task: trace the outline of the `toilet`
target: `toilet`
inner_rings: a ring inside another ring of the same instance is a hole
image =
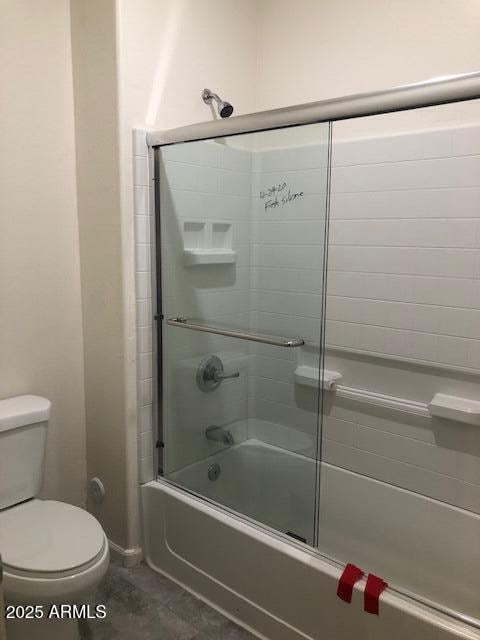
[[[64,618],[57,618],[60,604],[71,605],[80,604],[92,595],[108,569],[109,559],[108,541],[102,527],[95,518],[83,509],[61,502],[36,498],[41,488],[50,405],[48,400],[39,396],[26,395],[0,400],[0,552],[3,564],[3,587],[6,606],[15,606],[16,619],[7,619],[7,640],[23,640],[34,638],[38,640],[79,640],[78,608],[64,608]],[[26,605],[36,606],[36,616]],[[29,619],[21,618],[29,613],[33,616]]]

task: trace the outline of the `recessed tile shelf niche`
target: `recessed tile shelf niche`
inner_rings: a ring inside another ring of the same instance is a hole
[[[216,265],[235,264],[238,257],[232,247],[233,229],[231,222],[191,220],[193,221],[184,221],[183,226],[184,258],[185,266]]]

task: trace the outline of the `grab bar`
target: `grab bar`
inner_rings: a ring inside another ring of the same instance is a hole
[[[430,418],[431,415],[427,404],[419,402],[383,394],[341,385],[338,385],[335,390],[336,392],[336,397],[354,401],[400,412]]]
[[[436,393],[430,403],[424,403],[392,396],[372,391],[341,385],[342,376],[339,372],[323,369],[321,376],[318,368],[300,364],[294,371],[294,380],[297,384],[317,389],[321,387],[323,390],[335,392],[337,398],[341,398],[388,409],[429,418],[440,418],[475,426],[480,427],[480,401],[468,398],[440,393]]]
[[[372,405],[388,409],[421,416],[429,418],[431,415],[428,405],[419,402],[391,396],[376,392],[341,385],[342,375],[336,371],[323,369],[321,376],[318,368],[304,365],[301,365],[294,370],[294,380],[297,384],[317,389],[321,386],[324,391],[335,392],[336,397],[354,401],[359,403]]]
[[[214,334],[256,342],[282,347],[300,347],[305,344],[303,339],[297,338],[276,338],[269,336],[250,333],[216,327],[200,324],[183,317],[169,318],[166,324],[192,330]]]

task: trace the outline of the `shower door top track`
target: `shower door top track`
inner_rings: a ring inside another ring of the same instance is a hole
[[[264,111],[231,118],[200,123],[164,131],[154,131],[147,134],[147,141],[150,147],[155,147],[185,142],[197,141],[221,137],[295,126],[363,117],[471,100],[480,98],[480,71],[469,73],[435,78],[413,84],[403,85],[386,90],[355,94],[338,98]]]

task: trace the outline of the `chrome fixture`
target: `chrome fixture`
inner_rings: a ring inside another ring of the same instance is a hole
[[[169,318],[166,322],[172,326],[176,326],[198,331],[251,341],[282,347],[299,347],[305,344],[303,339],[299,338],[286,338],[276,337],[233,330],[210,326],[201,324],[183,317]]]
[[[380,91],[350,95],[342,97],[288,107],[284,107],[240,116],[228,120],[217,120],[160,131],[148,132],[147,139],[149,146],[154,147],[181,142],[206,139],[293,126],[361,117],[476,99],[480,99],[480,71],[472,73],[436,78],[417,83],[400,86]]]
[[[234,440],[233,436],[230,431],[221,426],[211,425],[205,430],[206,439],[215,441],[222,442],[226,445],[234,445]]]
[[[221,100],[220,97],[209,89],[205,88],[202,93],[202,98],[205,103],[210,105],[214,100],[217,104],[218,112],[221,118],[227,118],[231,116],[234,110],[232,105],[228,102]]]
[[[210,481],[214,481],[217,480],[221,472],[221,468],[219,464],[217,463],[213,463],[208,467],[208,471],[207,474]]]
[[[229,374],[224,374],[224,367],[222,361],[216,355],[211,355],[200,364],[197,370],[196,378],[197,386],[203,391],[212,391],[216,389],[224,379],[237,378],[240,376],[240,372],[236,371]]]

